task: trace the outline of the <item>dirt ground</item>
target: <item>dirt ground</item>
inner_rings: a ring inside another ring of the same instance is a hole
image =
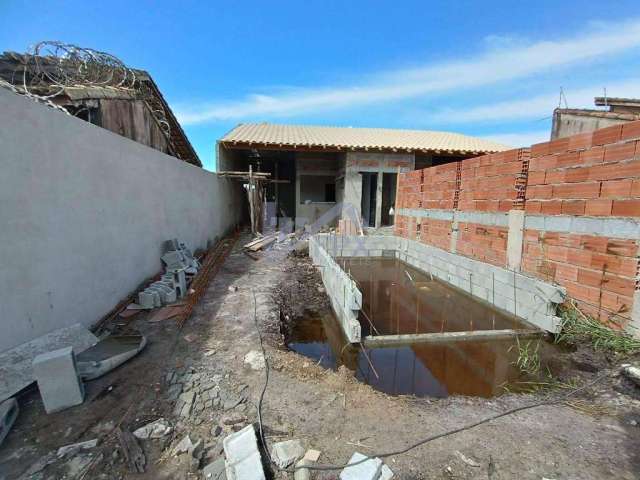
[[[292,323],[307,310],[328,308],[326,298],[318,290],[320,279],[306,257],[292,256],[284,244],[258,254],[257,262],[242,253],[241,247],[250,237],[242,235],[182,330],[178,329],[173,320],[151,323],[145,312],[123,322],[149,336],[149,346],[133,360],[105,376],[87,384],[87,399],[83,405],[47,416],[35,388],[20,395],[20,416],[0,450],[0,479],[125,479],[202,479],[201,468],[221,455],[222,437],[258,419],[256,409],[265,380],[265,369],[245,363],[245,354],[261,351],[256,319],[264,340],[271,372],[262,410],[264,432],[268,443],[297,438],[307,447],[322,451],[319,464],[343,465],[355,451],[370,454],[401,449],[430,435],[450,430],[505,410],[539,401],[544,394],[508,394],[492,399],[457,397],[434,399],[388,396],[356,381],[348,372],[325,370],[308,359],[284,349],[279,312]],[[524,411],[434,441],[403,454],[383,459],[399,479],[629,479],[640,478],[640,398],[637,388],[616,373],[619,365],[583,348],[558,360],[567,364],[563,375],[582,384],[608,372],[602,381],[576,395],[571,406],[564,404],[548,405]],[[131,431],[163,416],[172,425],[172,432],[158,439],[140,440],[146,459],[145,473],[130,473],[113,431],[117,426]],[[98,446],[60,458],[55,454],[58,447],[96,438]],[[176,445],[188,435],[193,443],[202,440],[196,454],[176,454]],[[312,479],[336,479],[340,470],[312,472]],[[292,474],[271,471],[272,479],[294,478]]]

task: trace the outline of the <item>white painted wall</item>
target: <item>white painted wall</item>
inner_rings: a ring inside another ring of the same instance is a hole
[[[0,88],[0,332],[0,352],[58,328],[79,322],[91,326],[142,282],[159,271],[162,241],[176,237],[194,249],[207,247],[207,243],[225,234],[239,220],[241,205],[238,186],[211,173],[96,126],[53,110]]]

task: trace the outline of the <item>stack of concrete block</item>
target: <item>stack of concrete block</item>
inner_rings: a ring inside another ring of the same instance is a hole
[[[84,387],[77,370],[75,357],[72,346],[38,355],[33,361],[33,371],[43,402],[46,413],[59,411],[82,403],[84,399]]]
[[[194,257],[192,252],[187,248],[185,244],[180,242],[176,239],[165,242],[166,253],[161,257],[167,268],[167,271],[175,271],[184,270],[186,274],[195,275],[199,269],[200,265]]]

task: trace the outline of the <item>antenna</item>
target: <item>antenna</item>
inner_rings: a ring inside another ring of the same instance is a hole
[[[604,105],[606,109],[608,106],[607,90],[606,87],[603,87],[604,97]]]
[[[563,87],[561,85],[560,90],[559,97],[558,108],[561,108],[562,103],[564,102],[565,109],[568,109],[568,105],[566,97],[564,91]]]

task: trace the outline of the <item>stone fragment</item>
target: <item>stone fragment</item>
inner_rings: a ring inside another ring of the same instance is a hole
[[[153,422],[147,424],[139,428],[133,432],[133,435],[139,439],[160,438],[167,435],[172,432],[172,428],[168,421],[163,418],[159,418]]]
[[[96,447],[98,443],[98,439],[93,439],[88,441],[72,444],[61,447],[57,450],[57,457],[61,458],[68,454],[72,453],[76,453],[82,450],[87,450]]]
[[[249,366],[253,370],[257,371],[265,369],[265,359],[261,351],[253,350],[247,353],[244,357],[244,363]]]
[[[72,347],[68,347],[38,355],[33,361],[33,372],[47,413],[59,411],[82,403],[84,399],[84,389],[76,368],[75,356]]]
[[[321,454],[321,451],[313,449],[308,449],[303,458],[312,462],[316,462],[318,461]]]
[[[349,466],[343,469],[339,477],[340,480],[379,480],[382,468],[382,461],[378,458],[367,458],[365,455],[355,452],[347,464],[351,464],[362,461],[363,462],[353,466]]]
[[[256,435],[253,425],[249,425],[243,429],[226,437],[223,442],[223,445],[226,457],[226,472],[228,480],[265,480],[265,476],[258,447]]]
[[[214,437],[218,437],[222,432],[222,427],[218,425],[216,425],[211,428],[211,435]]]
[[[308,468],[303,468],[303,467],[311,465],[313,462],[310,460],[304,458],[295,464],[296,469],[294,473],[294,480],[310,480],[310,472]]]
[[[174,447],[173,452],[174,455],[179,455],[190,452],[193,448],[194,445],[189,435],[187,435]]]
[[[303,457],[305,453],[305,451],[300,441],[296,440],[289,440],[286,441],[275,443],[272,448],[272,458],[276,465],[281,468],[286,468],[294,463]]]
[[[203,479],[208,480],[226,480],[225,465],[225,458],[221,457],[214,461],[215,462],[210,463],[204,467],[202,473]]]

